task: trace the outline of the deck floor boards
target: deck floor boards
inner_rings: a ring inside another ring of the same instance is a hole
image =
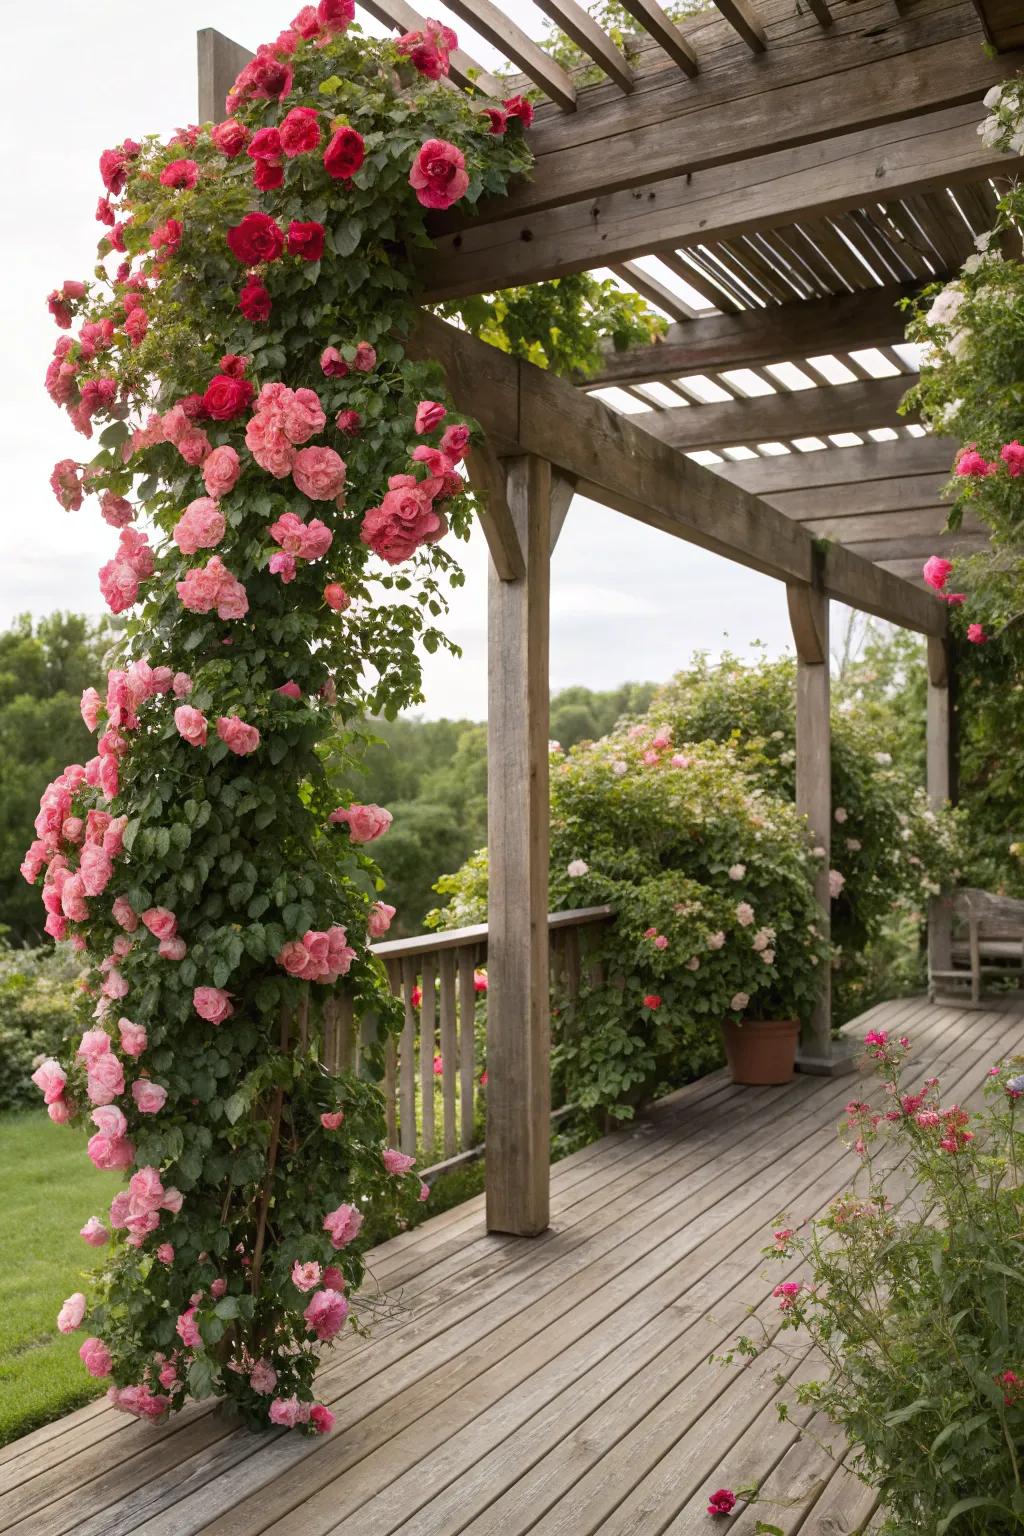
[[[552,1227],[537,1240],[487,1235],[479,1197],[379,1246],[370,1256],[372,1334],[351,1338],[324,1358],[319,1391],[338,1417],[334,1434],[322,1440],[242,1431],[204,1404],[159,1427],[137,1424],[96,1403],[0,1451],[0,1527],[7,1536],[192,1536],[567,1536],[686,1536],[707,1530],[706,1497],[716,1486],[762,1485],[762,1501],[736,1514],[729,1528],[743,1536],[764,1518],[793,1536],[834,1536],[863,1529],[876,1512],[876,1498],[828,1450],[835,1433],[805,1411],[780,1423],[775,1403],[815,1367],[793,1335],[781,1336],[757,1361],[730,1370],[707,1363],[757,1313],[773,1324],[771,1290],[784,1275],[761,1256],[775,1218],[787,1211],[802,1219],[824,1208],[853,1178],[856,1164],[836,1135],[837,1120],[858,1079],[800,1078],[779,1089],[739,1089],[718,1072],[660,1101],[635,1125],[567,1157],[552,1172]],[[916,999],[880,1005],[849,1028],[853,1034],[874,1026],[911,1034],[915,1077],[939,1073],[946,1097],[969,1101],[994,1059],[1024,1049],[1024,1014],[1017,1010],[965,1011]],[[893,1157],[889,1180],[898,1199],[900,1166]]]

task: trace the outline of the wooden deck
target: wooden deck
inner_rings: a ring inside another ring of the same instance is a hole
[[[829,1426],[815,1423],[813,1440],[776,1418],[776,1374],[814,1374],[793,1340],[741,1370],[710,1366],[707,1357],[734,1337],[752,1307],[776,1315],[769,1291],[785,1274],[760,1256],[776,1215],[808,1216],[849,1185],[855,1162],[836,1139],[836,1119],[858,1080],[802,1078],[782,1089],[739,1089],[719,1072],[663,1101],[640,1123],[564,1160],[553,1170],[551,1230],[534,1240],[485,1235],[479,1199],[448,1212],[374,1250],[370,1268],[381,1293],[371,1339],[349,1341],[325,1362],[320,1390],[337,1415],[337,1429],[324,1440],[240,1431],[201,1404],[155,1430],[95,1404],[0,1450],[0,1527],[7,1536],[182,1536],[201,1531],[226,1536],[456,1536],[678,1536],[725,1527],[732,1536],[751,1536],[758,1517],[805,1536],[858,1532],[875,1514],[875,1498],[815,1441],[829,1441]],[[917,1000],[883,1006],[857,1023],[911,1034],[919,1073],[940,1073],[946,1099],[964,1101],[977,1091],[992,1060],[1024,1047],[1024,1015],[1017,1011],[963,1012]],[[763,1500],[724,1523],[704,1514],[710,1490],[761,1482]]]

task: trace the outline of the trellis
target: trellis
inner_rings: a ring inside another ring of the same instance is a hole
[[[532,135],[535,177],[469,222],[454,212],[435,219],[436,248],[422,262],[423,303],[608,265],[672,319],[664,341],[607,357],[600,376],[574,387],[424,314],[416,348],[444,364],[454,398],[482,424],[488,447],[471,454],[470,476],[487,497],[481,521],[489,544],[489,813],[488,1224],[491,1230],[535,1234],[548,1225],[548,607],[550,555],[575,493],[786,582],[797,661],[797,799],[820,845],[830,846],[828,606],[833,598],[926,635],[928,647],[928,791],[935,804],[949,797],[955,764],[947,610],[909,576],[932,551],[975,548],[983,537],[975,525],[942,540],[939,494],[954,448],[895,412],[910,379],[898,301],[925,282],[955,271],[991,223],[1000,182],[1019,163],[981,142],[982,95],[1024,63],[1024,32],[1014,0],[781,0],[725,0],[678,27],[653,0],[626,0],[638,33],[627,57],[574,0],[538,0],[538,7],[579,44],[599,78],[565,72],[490,0],[448,0],[449,6],[523,74],[511,83],[480,70],[468,51],[453,54],[452,87],[490,95],[530,86],[545,96]],[[249,53],[210,29],[199,34],[200,120],[222,117],[226,91]],[[836,1073],[849,1064],[832,1046],[827,992],[803,1034],[800,1063],[806,1071]],[[422,23],[408,4],[366,2],[367,12],[403,32]],[[949,932],[934,913],[929,940],[941,968]],[[827,873],[817,894],[828,912]]]

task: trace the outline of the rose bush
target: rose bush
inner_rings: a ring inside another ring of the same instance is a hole
[[[616,916],[609,930],[595,930],[578,999],[555,998],[553,1064],[560,1101],[624,1118],[662,1082],[672,1085],[718,1063],[721,1050],[719,1025],[725,1018],[804,1018],[816,997],[827,953],[811,888],[815,863],[801,820],[781,796],[764,789],[732,748],[706,743],[698,747],[677,747],[670,731],[649,719],[566,753],[553,749],[551,787],[551,909],[610,904]],[[436,887],[451,900],[433,919],[450,927],[486,920],[487,862],[483,851]]]
[[[471,508],[459,470],[471,428],[452,417],[438,369],[408,359],[415,251],[425,243],[425,210],[500,192],[530,161],[522,132],[529,105],[515,99],[493,113],[435,82],[447,73],[448,29],[425,45],[360,38],[350,0],[320,0],[245,66],[229,96],[225,123],[180,129],[168,143],[126,141],[101,155],[99,263],[87,282],[67,281],[48,300],[60,333],[45,385],[94,449],[89,461],[57,464],[52,489],[69,511],[93,495],[119,539],[99,581],[111,610],[129,614],[117,665],[82,696],[82,718],[98,738],[94,757],[66,769],[44,793],[22,873],[41,885],[48,933],[84,958],[81,1029],[32,1074],[53,1121],[87,1126],[92,1161],[127,1172],[127,1187],[82,1232],[107,1258],[96,1288],[63,1311],[61,1326],[82,1326],[84,1369],[111,1378],[114,1406],[150,1419],[210,1394],[225,1398],[250,1424],[330,1429],[331,1412],[312,1400],[319,1345],[339,1333],[362,1275],[362,1220],[416,1201],[420,1183],[384,1144],[382,1100],[373,1080],[396,1009],[366,936],[381,921],[377,873],[362,845],[385,833],[391,816],[329,780],[326,758],[346,769],[363,713],[391,713],[419,697],[418,645],[440,645],[441,578],[456,568],[438,540],[467,531]],[[324,1070],[324,1038],[332,1002],[342,992],[379,1024],[358,1077]]]

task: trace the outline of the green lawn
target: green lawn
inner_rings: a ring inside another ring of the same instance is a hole
[[[77,1353],[85,1334],[59,1335],[54,1324],[62,1300],[77,1290],[88,1292],[88,1272],[100,1256],[82,1241],[78,1231],[90,1215],[105,1215],[121,1176],[95,1170],[85,1154],[84,1135],[51,1123],[39,1110],[0,1116],[0,1351],[0,1445],[84,1403],[105,1389],[86,1375]]]

